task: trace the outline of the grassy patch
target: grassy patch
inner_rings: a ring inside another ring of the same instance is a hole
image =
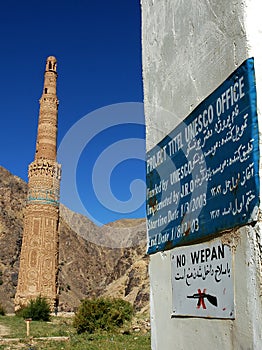
[[[60,317],[58,318],[53,318],[51,322],[33,321],[30,322],[30,336],[35,337],[42,337],[63,336],[68,336],[72,331],[73,333],[72,320],[69,318],[64,318]],[[10,333],[3,338],[22,338],[26,337],[26,323],[23,318],[15,316],[0,316],[0,325],[4,325],[10,329]]]
[[[72,325],[72,319],[65,317],[52,317],[50,322],[32,321],[30,324],[30,338],[26,337],[26,324],[23,319],[15,316],[0,316],[0,326],[4,326],[9,329],[9,334],[2,336],[2,339],[19,338],[19,341],[14,341],[5,343],[0,339],[0,350],[16,349],[39,350],[86,350],[150,350],[150,333],[143,334],[140,332],[130,332],[130,334],[126,334],[102,332],[91,334],[85,333],[78,335]],[[39,337],[53,337],[56,336],[65,336],[70,338],[66,341],[42,340],[35,339]]]

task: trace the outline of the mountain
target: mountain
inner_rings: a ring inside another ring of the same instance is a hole
[[[59,307],[61,311],[73,311],[79,304],[80,300],[86,297],[109,296],[120,297],[133,303],[137,310],[149,310],[148,257],[146,253],[146,228],[145,219],[129,219],[121,220],[99,227],[84,216],[73,212],[61,204],[60,209],[59,238],[59,271],[58,275],[59,289]],[[23,213],[25,205],[27,190],[27,184],[21,179],[0,166],[0,301],[8,312],[13,312],[14,308],[13,304],[18,277],[19,259],[22,241],[23,225]]]

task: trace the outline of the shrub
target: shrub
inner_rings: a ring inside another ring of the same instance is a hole
[[[30,300],[29,305],[21,309],[17,312],[17,316],[23,317],[25,319],[30,318],[35,321],[50,321],[51,315],[51,311],[50,306],[48,302],[44,297],[39,296],[34,300]]]
[[[1,303],[0,304],[0,315],[3,316],[5,315],[5,310]]]
[[[76,329],[78,334],[85,332],[92,333],[97,330],[104,330],[111,331],[123,325],[125,321],[130,321],[132,317],[133,313],[133,306],[128,302],[121,299],[100,298],[96,299],[84,299],[81,303],[74,318],[73,325]]]

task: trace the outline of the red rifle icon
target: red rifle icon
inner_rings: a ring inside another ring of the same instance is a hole
[[[204,288],[202,293],[200,289],[198,289],[198,293],[194,294],[191,296],[187,296],[187,298],[189,298],[198,299],[197,308],[199,309],[201,305],[204,308],[202,309],[206,309],[206,304],[205,306],[204,298],[205,298],[213,305],[217,307],[217,299],[216,297],[209,294],[206,294],[206,288],[205,290]]]

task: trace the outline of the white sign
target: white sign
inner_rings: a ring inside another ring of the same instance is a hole
[[[234,297],[233,278],[232,255],[230,247],[222,244],[221,240],[214,240],[208,242],[174,249],[171,255],[172,287],[173,312],[171,317],[182,316],[208,317],[215,318],[234,318]]]

